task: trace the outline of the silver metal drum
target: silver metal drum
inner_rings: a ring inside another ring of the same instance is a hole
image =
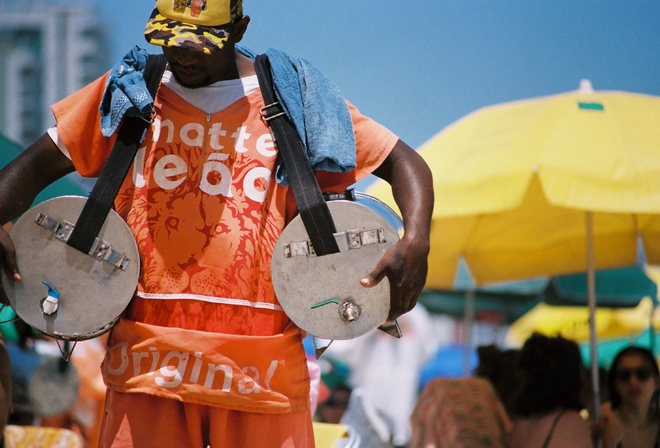
[[[136,289],[140,266],[137,245],[129,228],[117,213],[111,210],[89,254],[84,253],[66,244],[86,201],[85,197],[71,196],[62,196],[42,202],[25,212],[11,228],[10,234],[16,249],[17,262],[22,281],[18,282],[8,279],[3,271],[3,285],[12,306],[18,316],[35,329],[52,337],[63,340],[81,340],[93,338],[109,331],[132,298]],[[58,296],[57,309],[53,312],[51,301],[54,296]]]
[[[317,257],[315,254],[301,218],[297,216],[287,225],[276,244],[271,267],[275,292],[282,307],[295,324],[317,338],[342,340],[355,338],[377,328],[386,321],[390,306],[389,281],[386,277],[376,287],[366,288],[360,285],[360,280],[373,270],[380,258],[399,240],[403,230],[401,219],[390,207],[374,197],[361,193],[355,193],[356,200],[331,200],[327,204],[338,232],[334,234],[341,252]]]

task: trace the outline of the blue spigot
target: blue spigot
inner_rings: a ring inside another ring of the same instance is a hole
[[[45,281],[41,282],[48,287],[48,294],[46,298],[42,304],[42,310],[44,314],[50,315],[56,312],[58,308],[59,302],[60,293],[51,285]]]

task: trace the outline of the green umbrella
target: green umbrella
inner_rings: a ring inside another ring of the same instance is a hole
[[[513,293],[509,294],[503,293],[497,293],[480,290],[474,292],[473,304],[474,308],[474,318],[479,321],[486,321],[506,325],[511,323],[534,307],[541,299],[538,294],[528,295]],[[431,314],[442,314],[457,318],[465,318],[468,292],[442,291],[425,290],[420,297],[420,302]]]
[[[550,278],[538,278],[521,281],[504,282],[481,287],[476,287],[465,265],[461,263],[459,267],[454,290],[425,290],[420,297],[420,303],[432,313],[449,315],[455,317],[465,317],[471,299],[474,310],[474,318],[479,319],[482,315],[486,319],[508,325],[522,316],[538,303],[542,301],[549,305],[562,306],[587,306],[587,279],[585,273],[563,275]],[[598,270],[595,274],[598,303],[600,308],[624,308],[637,306],[643,297],[650,297],[657,305],[657,287],[654,281],[647,276],[642,268],[638,266]]]
[[[427,289],[420,295],[420,302],[431,314],[444,314],[457,318],[485,320],[502,324],[510,324],[528,311],[542,299],[542,293],[550,281],[545,278],[538,278],[519,281],[504,282],[481,287],[477,287],[464,263],[460,263],[458,268],[453,290]]]
[[[645,274],[644,270],[638,266],[629,267],[599,270],[595,272],[596,292],[599,308],[620,308],[637,306],[643,297],[651,297],[657,306],[657,284]],[[587,287],[587,279],[585,273],[558,276],[552,279],[544,295],[544,301],[550,305],[569,306],[573,305],[586,307],[588,294]]]

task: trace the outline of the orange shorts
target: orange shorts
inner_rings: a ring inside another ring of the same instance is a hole
[[[108,390],[105,403],[105,414],[101,430],[100,448],[141,448],[153,446],[163,448],[207,448],[243,447],[258,448],[315,448],[311,414],[309,410],[303,412],[279,414],[265,414],[242,412],[195,404],[191,404],[139,393],[122,393]]]

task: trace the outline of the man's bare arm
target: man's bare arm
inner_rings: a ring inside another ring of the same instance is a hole
[[[393,320],[397,317],[411,310],[416,305],[418,297],[424,287],[428,270],[428,256],[430,248],[430,226],[434,200],[432,174],[427,164],[410,146],[399,140],[388,157],[374,173],[392,186],[393,196],[401,212],[405,230],[403,238],[384,255],[375,268],[362,282],[365,287],[374,286],[386,275],[390,281],[391,301],[389,320]]]

